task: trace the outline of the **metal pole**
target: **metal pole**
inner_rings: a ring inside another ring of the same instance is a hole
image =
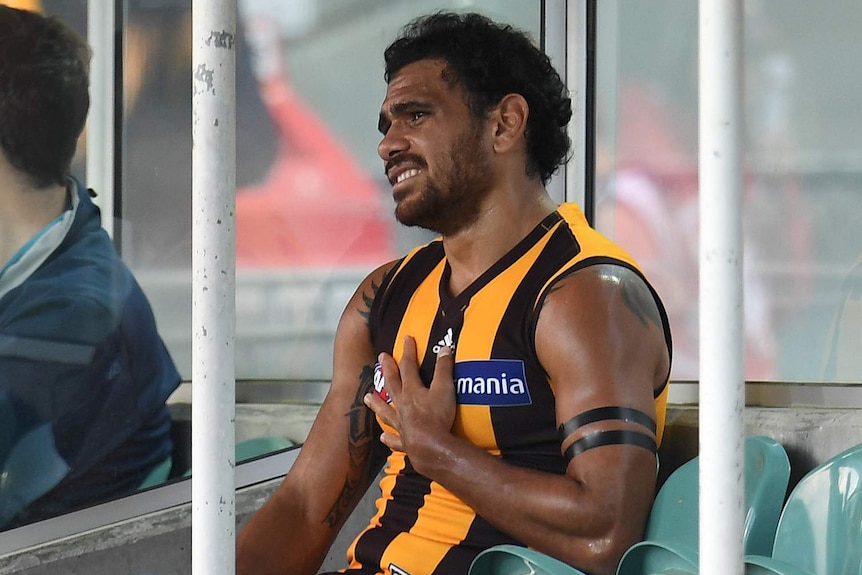
[[[192,570],[195,575],[232,575],[235,571],[235,428],[235,183],[235,123],[236,111],[235,66],[236,0],[193,0],[193,48],[192,61],[193,85],[192,158],[193,256],[192,479]]]
[[[564,82],[568,87],[567,72],[567,37],[566,32],[567,10],[567,2],[563,0],[545,0],[542,4],[542,48],[549,57]],[[546,186],[547,191],[556,203],[562,203],[566,201],[566,165],[562,170],[553,176]]]
[[[739,575],[743,574],[744,440],[743,410],[745,402],[743,348],[743,294],[742,187],[741,151],[743,128],[742,87],[743,19],[742,0],[701,0],[699,6],[699,146],[700,212],[700,440],[700,572],[704,575]]]
[[[113,176],[114,128],[114,41],[115,23],[114,0],[92,0],[88,3],[87,26],[87,39],[93,51],[93,55],[90,68],[90,94],[91,102],[88,120],[86,148],[86,184],[98,193],[95,201],[101,210],[103,227],[111,237],[114,233],[113,204],[114,188]]]
[[[587,115],[586,111],[587,99],[587,57],[586,51],[587,39],[587,0],[566,1],[566,80],[572,101],[573,115],[569,125],[569,133],[572,143],[572,158],[566,165],[565,178],[565,187],[566,201],[577,203],[582,209],[586,209],[587,199],[586,183],[587,179],[586,153],[587,145]]]

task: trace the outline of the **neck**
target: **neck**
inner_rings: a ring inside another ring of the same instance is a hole
[[[44,188],[36,188],[24,177],[0,166],[0,268],[6,265],[17,251],[67,208],[68,194],[65,186],[55,185]]]
[[[475,222],[453,235],[444,237],[443,241],[445,253],[452,271],[449,288],[454,295],[459,293],[513,248],[525,237],[549,214],[555,210],[557,206],[539,182],[531,182],[527,190],[519,189],[490,195]]]

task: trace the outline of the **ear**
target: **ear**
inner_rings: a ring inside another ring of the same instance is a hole
[[[498,153],[508,152],[520,145],[523,145],[529,111],[529,107],[523,96],[514,93],[504,96],[492,114],[494,130],[493,137],[494,150]]]

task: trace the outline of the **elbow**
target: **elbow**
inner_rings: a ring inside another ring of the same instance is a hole
[[[569,543],[562,552],[555,554],[558,558],[582,571],[591,575],[615,575],[621,559],[626,550],[636,542],[613,534],[587,539],[581,539],[575,544]]]
[[[629,546],[610,539],[593,542],[593,552],[594,566],[587,571],[592,575],[614,575],[621,559],[623,555]]]

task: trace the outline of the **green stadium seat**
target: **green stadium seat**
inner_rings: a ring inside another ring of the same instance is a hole
[[[236,448],[236,462],[238,463],[283,449],[293,446],[293,442],[281,436],[261,436],[237,443]]]
[[[862,575],[862,443],[845,451],[823,463],[804,476],[792,491],[785,505],[778,524],[771,556],[753,554],[746,557],[746,575]]]
[[[282,436],[261,436],[242,441],[236,444],[235,459],[236,463],[241,463],[245,461],[296,445],[294,442]],[[183,475],[183,477],[189,477],[192,469],[188,469]]]
[[[549,556],[525,547],[514,545],[498,545],[485,550],[475,558],[469,570],[469,575],[586,575],[581,571]]]
[[[699,519],[699,507],[698,488],[699,480],[698,457],[678,468],[668,479],[657,496],[647,526],[645,540],[632,546],[625,554],[617,571],[617,575],[641,575],[663,573],[698,573]],[[750,436],[745,439],[745,522],[743,538],[745,554],[768,554],[772,547],[775,532],[789,482],[790,464],[784,448],[773,439],[763,436]]]
[[[173,461],[172,457],[168,457],[156,466],[153,469],[142,482],[137,489],[144,489],[165,483],[169,479]]]

